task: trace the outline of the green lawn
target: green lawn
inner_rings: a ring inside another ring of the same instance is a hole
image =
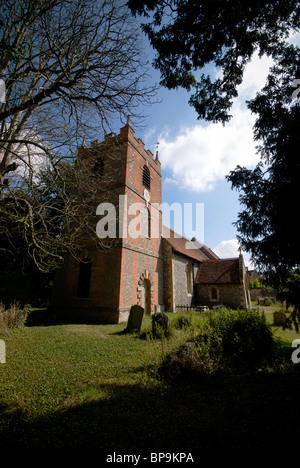
[[[268,323],[270,323],[273,329],[274,335],[280,337],[290,343],[294,340],[300,338],[300,333],[297,333],[294,329],[290,330],[286,329],[287,330],[283,330],[282,327],[272,326],[273,324],[273,314],[276,310],[280,310],[280,306],[279,304],[275,304],[267,307],[263,307],[259,306],[259,310],[263,310],[266,316]]]
[[[247,448],[273,446],[278,448],[278,441],[293,447],[298,444],[299,396],[300,375],[296,364],[293,369],[252,375],[235,375],[207,377],[197,382],[165,382],[159,379],[155,371],[156,366],[167,352],[179,346],[187,337],[187,332],[174,329],[170,337],[162,341],[149,338],[146,333],[151,327],[150,317],[146,317],[141,336],[123,333],[127,324],[111,325],[98,325],[52,324],[27,327],[7,333],[0,334],[6,345],[6,363],[0,365],[0,447],[49,448],[76,448],[93,447],[109,452],[113,450],[144,451],[182,451],[219,447]],[[282,334],[289,340],[294,339],[293,331],[283,333],[276,328],[273,332]],[[200,323],[203,318],[200,314],[194,319]],[[177,319],[178,315],[170,314],[171,321]]]

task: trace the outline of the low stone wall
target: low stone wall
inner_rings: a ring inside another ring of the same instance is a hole
[[[269,297],[273,298],[274,297],[271,292],[266,289],[262,288],[252,288],[254,289],[250,289],[250,293],[251,301],[257,301],[259,297]]]

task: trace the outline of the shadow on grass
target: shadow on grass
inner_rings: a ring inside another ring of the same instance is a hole
[[[138,453],[142,451],[184,452],[209,448],[277,448],[280,440],[280,447],[299,447],[299,405],[300,373],[295,371],[290,373],[220,376],[207,377],[197,382],[175,382],[171,385],[161,384],[151,388],[140,385],[102,385],[98,391],[108,396],[104,399],[74,406],[33,419],[21,412],[4,407],[0,407],[0,448],[97,448],[108,453],[119,450],[128,453]]]

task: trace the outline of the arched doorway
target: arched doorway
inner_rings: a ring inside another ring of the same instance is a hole
[[[148,280],[146,279],[145,278],[141,287],[141,304],[140,304],[144,309],[145,314],[146,314],[150,313],[150,309],[151,305],[150,300],[150,284]],[[149,308],[149,304],[150,302],[150,306]]]
[[[137,304],[144,308],[145,314],[149,314],[153,313],[153,282],[151,276],[147,270],[140,277],[138,284]]]

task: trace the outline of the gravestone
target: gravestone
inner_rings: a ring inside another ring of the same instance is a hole
[[[131,332],[135,331],[136,332],[140,332],[142,324],[144,313],[144,308],[138,305],[133,305],[130,310],[130,313],[126,329],[126,331]]]
[[[274,325],[281,326],[285,323],[287,318],[285,313],[281,311],[275,311],[273,314]]]
[[[6,346],[4,341],[2,340],[0,340],[0,363],[5,363],[6,361]]]

